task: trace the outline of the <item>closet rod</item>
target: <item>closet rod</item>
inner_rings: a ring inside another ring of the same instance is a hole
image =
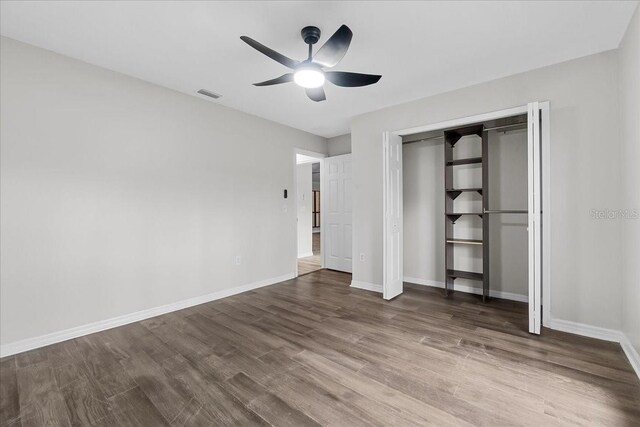
[[[488,214],[496,213],[515,214],[524,214],[528,213],[528,210],[488,210],[484,209],[483,213]]]
[[[440,136],[436,136],[419,139],[417,140],[403,141],[403,144],[426,141],[430,140],[441,139],[445,137],[442,135]]]
[[[526,123],[515,123],[517,124],[512,124],[494,127],[492,128],[486,128],[485,127],[484,132],[488,132],[488,131],[501,129],[520,126],[525,126],[528,124]]]
[[[516,124],[511,124],[493,127],[491,128],[486,128],[482,131],[486,132],[494,130],[504,129],[514,127],[526,127],[527,123],[514,123]],[[403,144],[411,143],[444,138],[444,135],[440,135],[438,136],[434,136],[415,140],[403,141]]]

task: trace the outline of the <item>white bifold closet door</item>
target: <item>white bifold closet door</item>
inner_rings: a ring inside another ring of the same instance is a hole
[[[383,298],[389,300],[403,293],[403,197],[402,156],[402,139],[396,135],[390,135],[387,131],[384,135],[383,145],[384,155],[383,163],[384,171],[383,200],[384,217],[383,228],[384,243],[383,248]]]
[[[540,107],[538,102],[528,103],[528,283],[529,294],[528,299],[529,321],[529,333],[540,334],[541,322],[541,289],[542,267],[541,210],[541,134]]]
[[[352,272],[352,167],[351,154],[324,158],[324,179],[323,190],[326,194],[324,200],[326,206],[322,207],[322,213],[325,217],[322,231],[324,238],[325,267],[330,269],[347,272]]]

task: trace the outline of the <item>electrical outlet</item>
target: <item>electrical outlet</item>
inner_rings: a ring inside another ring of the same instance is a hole
[[[241,265],[241,256],[239,255],[237,255],[235,259],[236,266],[237,265]]]
[[[359,257],[361,262],[364,262],[365,260],[365,255],[364,253],[360,253],[360,257]]]

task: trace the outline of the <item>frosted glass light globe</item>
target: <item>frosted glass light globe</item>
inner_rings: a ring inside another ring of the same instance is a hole
[[[311,68],[304,68],[297,70],[294,74],[294,82],[298,85],[304,88],[317,88],[323,86],[325,82],[325,77],[323,73],[319,70]]]

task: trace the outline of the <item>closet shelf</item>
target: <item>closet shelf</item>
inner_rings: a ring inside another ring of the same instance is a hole
[[[482,281],[483,279],[483,274],[474,272],[466,271],[461,270],[447,269],[447,276],[453,278],[458,278],[476,280]]]
[[[455,200],[461,193],[466,192],[478,192],[481,196],[482,194],[483,188],[463,188],[459,189],[447,189],[445,190],[447,194],[451,199]]]
[[[445,191],[450,192],[473,192],[477,191],[477,192],[481,193],[483,189],[480,187],[476,188],[460,188],[458,189],[454,188],[448,189]]]
[[[473,164],[482,163],[482,157],[474,157],[470,158],[466,158],[447,161],[446,164],[448,166],[453,166],[469,164]]]
[[[476,280],[482,282],[482,300],[486,303],[489,293],[489,277],[490,273],[489,262],[489,215],[483,215],[488,206],[489,189],[488,184],[489,160],[487,155],[488,151],[488,133],[484,132],[485,126],[481,124],[459,128],[444,130],[444,156],[445,222],[445,295],[449,295],[453,290],[454,280],[458,278]],[[472,245],[482,249],[482,273],[454,269],[455,245]],[[456,238],[455,225],[459,218],[478,215],[482,220],[482,240]],[[468,184],[470,188],[455,188],[453,166],[479,164],[482,174],[482,181]],[[481,141],[481,157],[454,158],[454,147],[461,138],[470,135],[481,137],[476,141]],[[457,212],[453,202],[464,192],[478,192],[482,198],[482,208],[476,207],[467,208],[480,212]]]
[[[445,213],[446,217],[453,223],[454,223],[462,216],[470,216],[477,215],[481,218],[483,218],[483,213],[458,213],[449,212]]]
[[[451,239],[446,239],[446,243],[457,244],[478,245],[482,245],[483,241],[482,240],[470,239],[461,239],[449,238]]]
[[[453,129],[445,131],[445,140],[453,147],[463,136],[474,135],[481,137],[483,137],[484,129],[484,125],[473,125],[465,127],[461,128]]]

